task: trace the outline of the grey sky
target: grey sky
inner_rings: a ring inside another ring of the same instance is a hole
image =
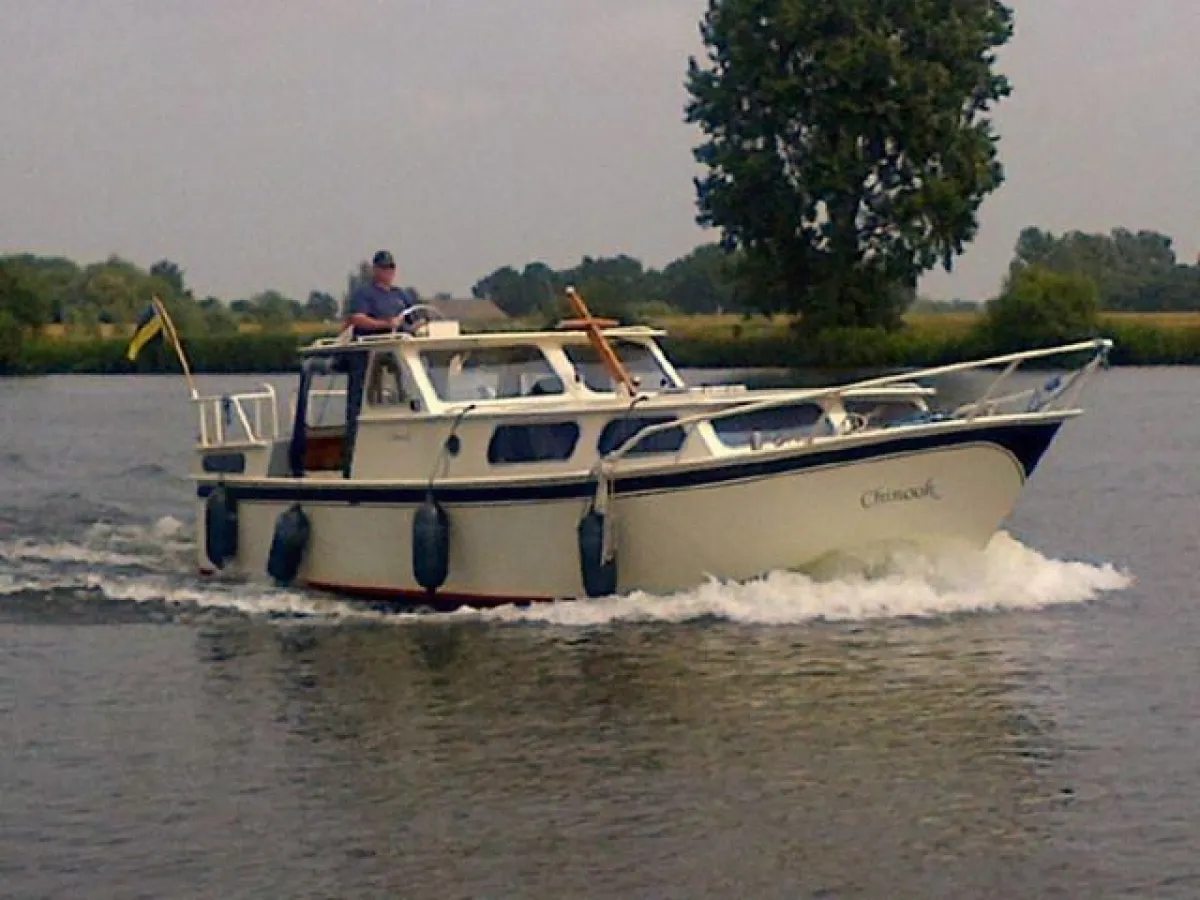
[[[697,26],[706,0],[0,0],[0,252],[60,253],[87,262],[115,252],[145,266],[166,255],[183,265],[195,290],[231,299],[276,286],[301,299],[314,287],[340,293],[349,268],[379,246],[394,249],[408,284],[460,294],[495,267],[540,259],[561,268],[583,256],[627,252],[657,267],[709,237],[696,226],[690,149],[699,135],[682,122],[686,57],[700,50]],[[1200,3],[1195,0],[1016,0],[1017,35],[1001,60],[1016,89],[997,116],[1009,181],[984,207],[982,232],[951,276],[931,276],[923,287],[931,295],[984,298],[995,291],[1018,232],[1027,223],[1055,229],[1156,228],[1174,236],[1180,255],[1191,260],[1200,246]]]

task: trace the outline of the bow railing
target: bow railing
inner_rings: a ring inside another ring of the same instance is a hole
[[[1024,362],[1092,350],[1094,357],[1046,395],[1033,412],[1044,410],[1070,393],[1077,397],[1087,376],[1104,363],[1113,344],[1109,338],[1097,339],[1049,348],[1025,351],[867,379],[838,386],[796,390],[764,400],[745,402],[717,410],[701,412],[644,428],[636,432],[599,460],[602,467],[609,468],[622,459],[641,442],[658,434],[682,428],[689,429],[701,423],[788,406],[807,401],[818,401],[857,392],[930,378],[1002,365],[1006,367],[980,399],[954,410],[952,417],[970,419],[1005,402],[1037,395],[1041,389],[1035,388],[1004,397],[991,397],[996,389]],[[815,431],[809,438],[810,443],[816,436]]]

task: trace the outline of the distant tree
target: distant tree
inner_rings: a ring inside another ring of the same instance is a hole
[[[1003,352],[1074,341],[1094,335],[1098,327],[1098,292],[1095,282],[1086,275],[1059,273],[1039,265],[1033,265],[1020,269],[1009,276],[1001,294],[987,304],[983,325],[992,345]]]
[[[30,254],[21,254],[0,258],[0,262],[9,267],[9,271],[16,274],[40,300],[48,311],[49,321],[59,323],[68,320],[72,288],[80,277],[80,268],[75,262],[62,257],[43,257]]]
[[[248,301],[248,310],[250,318],[266,329],[288,327],[301,317],[303,309],[299,303],[274,290],[266,290],[255,295]]]
[[[691,253],[668,264],[662,272],[663,284],[660,292],[663,301],[685,313],[714,313],[739,309],[740,301],[736,295],[733,257],[718,244],[708,244],[697,248]]]
[[[527,265],[521,274],[508,265],[479,280],[472,288],[472,295],[479,299],[488,299],[507,314],[516,317],[532,315],[545,307],[548,299],[553,297],[552,270],[540,263]]]
[[[646,273],[641,261],[624,254],[616,256],[595,258],[586,255],[577,266],[565,273],[566,278],[580,282],[591,280],[602,281],[631,290],[636,288]]]
[[[39,295],[18,265],[0,259],[0,373],[6,373],[14,369],[19,358],[21,348],[27,336],[46,324],[50,316],[49,304],[45,298]]]
[[[329,293],[318,291],[310,291],[304,310],[304,316],[315,321],[330,321],[337,318],[339,313],[339,305],[335,298]]]
[[[1016,243],[1009,271],[1014,273],[1031,266],[1040,266],[1057,272],[1085,275],[1097,283],[1101,308],[1135,311],[1200,309],[1200,267],[1178,264],[1172,238],[1154,231],[1131,231],[1120,227],[1107,234],[1073,231],[1058,235],[1033,227],[1022,230]]]
[[[190,298],[192,293],[185,286],[184,270],[177,264],[164,258],[153,264],[149,270],[149,274],[165,283],[174,295],[181,298],[185,297]]]
[[[17,328],[35,331],[50,321],[51,313],[49,299],[38,292],[34,281],[20,265],[6,260],[0,260],[0,309],[7,313],[11,325]]]
[[[992,128],[985,115],[1010,89],[1007,79],[993,71],[995,51],[1012,35],[1012,11],[998,0],[889,0],[710,0],[700,31],[708,53],[705,65],[689,60],[687,120],[700,126],[707,139],[694,152],[708,173],[696,182],[700,224],[720,227],[725,249],[744,251],[739,269],[753,304],[765,311],[802,312],[805,327],[897,325],[921,274],[939,264],[948,269],[977,231],[977,208],[1004,180]]]
[[[642,317],[649,312],[708,312],[744,308],[744,303],[737,295],[731,256],[717,244],[703,246],[671,263],[662,271],[646,268],[639,259],[623,254],[611,257],[584,256],[577,265],[563,270],[555,270],[540,262],[529,263],[520,273],[512,266],[502,267],[479,281],[472,287],[472,296],[481,299],[489,299],[507,314],[514,316],[539,316],[551,321],[569,313],[564,289],[573,284],[592,308],[592,295],[599,293],[608,315],[617,315],[628,319]]]
[[[134,322],[150,301],[155,292],[150,275],[133,263],[114,255],[103,262],[89,265],[83,269],[71,292],[71,301],[74,308],[72,321],[94,321],[107,324]]]
[[[237,321],[232,310],[223,303],[219,298],[208,296],[197,303],[203,317],[204,330],[209,333],[219,334],[224,333],[232,333],[237,331]]]
[[[657,300],[656,292],[660,280],[647,272],[640,260],[623,254],[617,256],[594,258],[586,255],[577,266],[561,274],[564,285],[575,285],[592,312],[598,315],[626,320],[636,317],[638,309]]]

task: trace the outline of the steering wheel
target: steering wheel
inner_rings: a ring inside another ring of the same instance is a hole
[[[401,314],[401,319],[406,318],[411,314],[417,311],[430,311],[435,314],[437,319],[443,320],[447,317],[436,307],[430,304],[419,303],[405,310]],[[428,313],[425,318],[429,318]]]
[[[443,321],[446,317],[438,308],[430,304],[418,303],[406,309],[400,313],[401,324],[409,320],[411,315],[418,312],[422,313],[423,318],[421,323],[416,322],[412,322],[414,330],[420,324],[430,321],[431,317]],[[393,334],[401,327],[398,324],[393,330]],[[429,313],[436,314],[430,317]]]

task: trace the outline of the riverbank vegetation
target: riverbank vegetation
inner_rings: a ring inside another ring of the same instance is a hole
[[[1009,272],[998,296],[985,303],[915,301],[895,326],[811,328],[801,313],[757,313],[736,278],[733,256],[710,244],[656,272],[631,257],[587,259],[573,269],[557,271],[540,264],[496,272],[476,283],[476,300],[503,307],[505,313],[467,327],[538,329],[568,314],[560,292],[569,284],[582,284],[585,297],[597,313],[667,328],[665,346],[681,366],[860,368],[866,366],[924,366],[1101,335],[1115,339],[1114,365],[1200,364],[1200,267],[1177,262],[1169,236],[1121,229],[1104,236],[1073,232],[1059,236],[1028,228],[1019,236]],[[164,299],[197,372],[273,372],[294,369],[300,344],[338,331],[343,299],[315,292],[304,305],[267,290],[245,302],[193,297],[178,266],[165,260],[144,271],[123,260],[81,266],[55,257],[0,257],[0,374],[161,372],[179,369],[167,347],[152,345],[131,364],[124,355],[136,315],[154,295]]]
[[[919,367],[967,360],[1007,351],[1012,346],[998,339],[985,313],[956,311],[909,313],[900,329],[825,329],[815,337],[806,337],[789,316],[751,317],[735,314],[650,316],[647,322],[668,330],[662,346],[677,366],[732,369],[751,367],[846,369]],[[179,372],[179,365],[171,349],[160,342],[151,345],[132,363],[125,358],[128,337],[66,337],[38,336],[24,342],[11,374],[89,373],[102,374]],[[1200,312],[1130,313],[1099,313],[1090,334],[1110,337],[1116,342],[1110,361],[1115,365],[1200,365]],[[192,368],[199,373],[271,373],[297,370],[299,348],[318,336],[334,334],[333,330],[303,325],[295,329],[192,336],[183,340]],[[537,321],[511,320],[504,327],[539,326]],[[1074,333],[1070,339],[1089,335]]]

